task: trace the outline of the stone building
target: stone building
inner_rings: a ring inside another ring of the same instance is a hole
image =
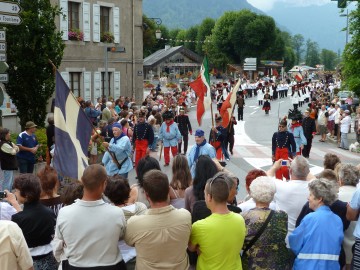
[[[135,97],[138,102],[143,99],[143,43],[142,20],[142,0],[124,0],[120,1],[110,0],[51,0],[53,4],[60,5],[64,15],[57,18],[56,25],[63,33],[62,37],[66,46],[59,71],[68,85],[75,95],[94,102],[99,97],[103,96],[117,98],[123,96]],[[108,77],[105,75],[108,70]]]

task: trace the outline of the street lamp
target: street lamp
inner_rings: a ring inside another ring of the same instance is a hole
[[[340,17],[345,17],[347,18],[346,29],[346,44],[348,43],[349,27],[349,19],[348,8],[346,11],[346,14],[341,14]]]
[[[163,23],[162,22],[161,18],[149,18],[147,19],[153,20],[158,27],[158,28],[155,33],[156,39],[159,39],[157,40],[161,39],[162,33],[160,29],[159,30],[159,26]]]

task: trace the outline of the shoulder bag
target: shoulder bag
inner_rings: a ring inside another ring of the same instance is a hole
[[[272,217],[274,213],[274,209],[273,211],[272,209],[267,218],[260,229],[258,231],[251,241],[249,243],[243,250],[242,254],[245,254],[254,244],[259,238],[262,234],[266,228]]]

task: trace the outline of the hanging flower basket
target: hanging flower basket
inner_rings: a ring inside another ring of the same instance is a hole
[[[79,29],[70,29],[72,30],[68,31],[68,38],[69,40],[78,41],[83,41],[84,37],[83,31],[82,33]]]
[[[168,88],[172,88],[173,89],[177,88],[177,85],[174,83],[170,83],[166,84],[167,89]]]
[[[151,89],[155,88],[155,86],[153,84],[149,83],[144,83],[144,88]]]
[[[114,43],[114,35],[110,32],[103,32],[105,33],[101,33],[101,36],[100,41],[106,43]]]

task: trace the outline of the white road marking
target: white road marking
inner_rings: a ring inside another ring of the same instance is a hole
[[[257,111],[257,110],[251,113],[249,114],[251,115],[255,114]]]
[[[239,121],[237,125],[234,125],[235,141],[235,145],[248,146],[262,146],[251,140],[247,135],[245,131],[245,121]]]

